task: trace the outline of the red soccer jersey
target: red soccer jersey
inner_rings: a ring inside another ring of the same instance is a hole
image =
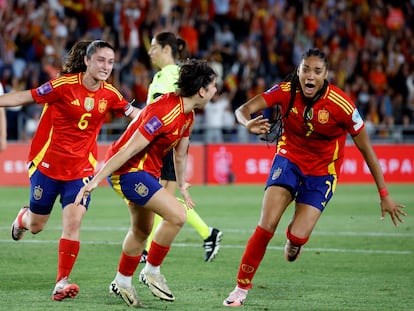
[[[122,166],[113,174],[124,174],[128,172],[145,171],[153,175],[154,177],[159,178],[162,165],[162,159],[179,141],[183,137],[189,137],[191,125],[194,121],[194,111],[185,115],[182,98],[173,93],[168,93],[156,99],[152,104],[145,107],[137,119],[133,120],[118,141],[114,142],[107,151],[106,161],[125,145],[134,133],[138,130],[150,143],[146,148],[131,158]]]
[[[127,114],[133,109],[114,86],[103,81],[99,90],[94,92],[86,89],[82,83],[82,74],[69,74],[49,81],[37,88],[30,91],[36,103],[45,105],[36,133],[33,138],[28,158],[43,174],[54,179],[66,181],[93,175],[97,161],[97,145],[96,140],[105,118],[106,113],[111,110],[123,112]]]
[[[278,144],[277,152],[294,163],[306,174],[318,176],[330,174],[340,175],[339,174],[344,155],[344,149],[347,133],[354,135],[358,134],[364,126],[363,121],[351,99],[341,90],[333,85],[329,84],[326,90],[322,95],[313,105],[308,114],[308,121],[305,121],[304,115],[306,106],[300,94],[297,92],[293,106],[284,122],[284,130],[281,139]],[[290,82],[281,82],[262,94],[263,97],[269,106],[280,105],[282,110],[282,114],[288,109],[290,97]]]

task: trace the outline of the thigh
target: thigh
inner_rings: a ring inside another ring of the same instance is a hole
[[[58,181],[48,177],[36,169],[31,175],[30,180],[30,211],[35,214],[44,215],[48,215],[50,214],[57,197],[59,194],[59,183]]]
[[[64,208],[68,205],[74,202],[79,190],[91,180],[93,176],[89,176],[89,177],[82,178],[74,180],[66,181],[61,181],[60,184],[61,185],[60,190],[60,201],[62,205],[62,208]],[[91,196],[89,195],[85,204],[82,200],[82,204],[87,210],[89,205]]]
[[[113,189],[122,197],[128,202],[141,206],[145,206],[155,193],[162,189],[162,186],[157,179],[147,172],[140,171],[138,172],[133,172],[120,175],[110,175],[110,184]]]
[[[332,197],[336,187],[336,175],[326,175],[324,176],[306,176],[303,180],[298,189],[296,200],[297,203],[300,203],[313,206],[318,209],[322,212],[325,208]]]

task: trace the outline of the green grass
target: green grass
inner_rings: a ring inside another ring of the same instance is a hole
[[[346,185],[340,184],[334,197],[321,218],[311,238],[298,261],[293,263],[286,262],[283,255],[284,231],[292,213],[291,207],[284,216],[253,282],[254,286],[250,292],[243,310],[384,310],[414,310],[414,185],[390,185],[389,189],[394,198],[407,206],[406,210],[409,215],[396,229],[389,218],[381,222],[378,196],[374,185]],[[56,276],[57,256],[57,242],[61,233],[61,206],[56,205],[46,229],[38,235],[27,234],[21,242],[11,241],[9,230],[19,208],[27,202],[29,193],[27,188],[0,188],[0,310],[125,310],[129,308],[118,298],[108,295],[108,286],[116,272],[122,241],[129,224],[127,209],[123,202],[110,188],[102,187],[95,191],[90,209],[84,220],[81,235],[82,244],[78,259],[70,278],[80,286],[81,291],[76,299],[53,303],[50,298]],[[207,264],[203,260],[204,254],[200,237],[187,224],[181,231],[163,265],[162,270],[177,299],[174,303],[163,302],[152,296],[147,288],[134,279],[134,283],[142,300],[153,310],[207,311],[229,309],[222,306],[222,301],[234,287],[238,266],[246,242],[256,225],[259,217],[263,190],[263,186],[196,186],[191,189],[199,213],[208,224],[222,229],[224,237],[221,251],[215,261]]]

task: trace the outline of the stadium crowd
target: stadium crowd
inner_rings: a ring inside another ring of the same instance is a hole
[[[65,0],[36,1],[32,0],[0,0],[0,80],[6,92],[32,88],[56,76],[69,49],[80,39],[103,39],[113,44],[117,51],[117,62],[111,80],[128,100],[135,99],[136,106],[144,105],[147,94],[147,88],[155,71],[147,54],[152,36],[161,31],[173,31],[187,42],[189,57],[208,59],[218,76],[219,95],[212,103],[219,101],[220,105],[213,113],[221,112],[222,118],[205,117],[203,112],[198,113],[202,126],[197,130],[201,133],[210,126],[221,127],[226,140],[249,140],[247,135],[234,135],[238,130],[231,112],[248,99],[280,81],[295,68],[304,52],[311,47],[318,47],[330,57],[330,80],[343,89],[353,98],[368,126],[385,129],[379,134],[386,138],[395,126],[413,128],[414,121],[414,1],[394,0],[314,0],[214,0],[83,0],[79,1]],[[34,104],[23,109],[17,108],[7,109],[8,140],[28,140],[35,131],[41,110]],[[108,116],[108,123],[112,121],[112,116]],[[216,123],[210,125],[209,120]]]

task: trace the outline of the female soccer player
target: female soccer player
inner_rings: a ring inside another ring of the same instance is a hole
[[[147,105],[153,103],[157,98],[163,94],[175,91],[177,87],[176,83],[179,75],[179,66],[177,62],[183,60],[187,53],[185,41],[176,37],[175,33],[167,32],[160,32],[151,40],[151,46],[148,52],[153,64],[160,69],[154,76],[148,90]],[[211,262],[218,253],[223,234],[220,230],[208,226],[194,209],[187,209],[187,223],[191,225],[199,234],[204,241],[205,257],[205,262]],[[173,195],[175,195],[177,186],[176,178],[173,159],[173,150],[170,150],[163,159],[163,165],[161,171],[161,184]],[[153,236],[161,220],[160,216],[156,215],[154,221],[153,229],[148,239],[146,248],[141,258],[141,262],[146,262]],[[158,230],[163,230],[161,226]]]
[[[164,230],[157,230],[151,245],[154,261],[148,261],[145,268],[140,274],[140,279],[149,287],[153,294],[164,300],[173,301],[175,297],[167,286],[165,278],[160,272],[160,267],[170,248],[171,244],[186,220],[186,209],[159,181],[163,157],[174,147],[174,159],[178,187],[188,208],[194,208],[194,203],[188,191],[189,185],[185,180],[187,154],[191,129],[194,119],[194,109],[202,109],[216,92],[216,74],[204,61],[188,60],[180,69],[176,93],[169,93],[157,98],[156,102],[144,108],[137,119],[133,120],[119,140],[111,145],[106,156],[106,163],[90,182],[80,190],[75,203],[87,202],[90,192],[98,187],[99,183],[107,176],[112,187],[128,204],[131,222],[130,229],[122,243],[122,253],[119,261],[118,272],[109,287],[110,291],[121,297],[127,305],[137,307],[142,305],[132,284],[132,277],[137,268],[148,237],[153,227],[154,212],[162,217],[161,224]]]
[[[238,121],[254,134],[267,134],[270,129],[269,120],[260,115],[254,118],[250,116],[268,107],[277,106],[281,107],[284,126],[266,185],[260,219],[255,231],[248,241],[239,268],[237,278],[237,286],[223,302],[224,306],[241,306],[245,301],[248,291],[252,286],[252,280],[264,256],[268,244],[273,236],[282,215],[291,202],[295,200],[295,212],[286,230],[287,240],[285,247],[285,256],[288,261],[296,261],[303,246],[308,240],[322,212],[334,193],[344,155],[344,147],[347,134],[351,135],[369,167],[379,192],[382,218],[389,212],[394,225],[403,221],[402,215],[406,216],[402,205],[397,203],[389,196],[381,169],[358,111],[348,96],[338,88],[327,81],[328,73],[328,61],[324,53],[317,49],[310,49],[305,53],[297,70],[293,73],[290,81],[278,83],[262,94],[256,96],[238,108],[235,113]]]
[[[28,158],[28,169],[31,188],[29,206],[21,209],[11,227],[12,238],[17,241],[22,238],[26,230],[36,234],[43,230],[49,218],[56,199],[59,195],[62,206],[62,223],[63,229],[58,248],[58,267],[56,283],[52,296],[53,301],[76,297],[79,291],[78,285],[69,283],[68,279],[77,258],[80,246],[80,226],[89,204],[89,199],[80,206],[75,206],[73,203],[79,190],[93,175],[97,161],[97,137],[108,111],[117,111],[131,117],[138,115],[138,110],[132,107],[112,85],[105,82],[110,75],[115,61],[115,53],[113,47],[107,42],[98,40],[89,43],[81,42],[73,47],[63,68],[61,76],[51,80],[34,89],[10,93],[0,96],[0,107],[25,105],[34,102],[44,106],[38,128],[33,138]],[[76,55],[84,56],[79,59]]]

